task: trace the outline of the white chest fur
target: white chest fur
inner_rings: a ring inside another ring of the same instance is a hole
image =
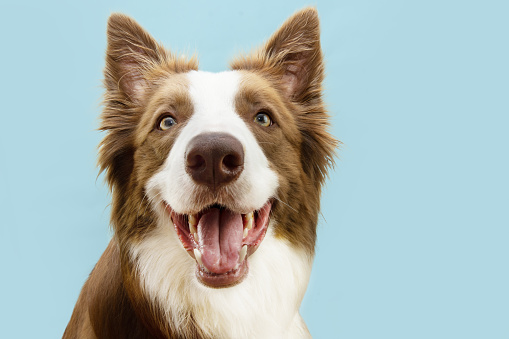
[[[298,313],[299,308],[306,289],[311,269],[312,259],[303,252],[294,248],[284,240],[276,239],[270,229],[258,250],[249,259],[249,274],[243,282],[230,288],[214,289],[201,285],[195,276],[195,262],[183,249],[172,227],[171,221],[163,217],[160,221],[158,227],[147,236],[142,242],[131,247],[131,256],[136,265],[144,290],[152,301],[159,304],[168,314],[168,321],[178,324],[184,325],[183,316],[191,312],[199,327],[205,332],[221,338],[303,338],[310,336]]]

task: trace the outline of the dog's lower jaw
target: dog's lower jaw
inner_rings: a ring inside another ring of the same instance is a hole
[[[228,288],[214,289],[205,286],[196,279],[195,271],[196,263],[184,250],[174,230],[168,226],[169,218],[161,218],[157,227],[144,237],[142,241],[131,244],[130,257],[135,266],[143,289],[149,300],[157,304],[167,314],[171,315],[167,320],[176,329],[182,322],[180,315],[191,316],[202,334],[212,337],[231,338],[306,338],[310,336],[298,312],[300,304],[305,292],[311,270],[312,255],[280,238],[276,238],[271,230],[274,225],[269,225],[269,229],[262,244],[249,260],[250,270],[245,279],[239,284]]]
[[[179,239],[183,247],[196,262],[196,275],[199,281],[208,287],[219,288],[226,288],[241,283],[248,273],[249,268],[247,259],[255,252],[263,240],[268,227],[273,202],[269,199],[261,209],[244,214],[236,213],[225,207],[208,207],[199,213],[187,215],[175,213],[168,203],[163,202],[164,209],[172,223]],[[206,254],[210,254],[212,249],[212,256],[205,257]],[[204,219],[209,221],[202,222]],[[222,249],[224,245],[226,250]]]

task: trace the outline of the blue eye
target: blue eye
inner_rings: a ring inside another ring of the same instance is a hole
[[[255,122],[260,125],[264,127],[268,127],[272,125],[272,120],[270,116],[266,113],[264,112],[260,112],[255,116],[254,121]]]
[[[165,116],[165,117],[161,119],[159,125],[159,129],[164,131],[167,130],[176,124],[177,124],[176,120],[173,117],[169,116]]]

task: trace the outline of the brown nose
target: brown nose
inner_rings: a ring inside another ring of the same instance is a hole
[[[196,183],[208,186],[210,189],[214,190],[237,179],[243,170],[244,164],[244,154],[242,144],[234,136],[224,133],[205,133],[196,136],[191,140],[188,146],[185,158],[186,162],[186,170]]]

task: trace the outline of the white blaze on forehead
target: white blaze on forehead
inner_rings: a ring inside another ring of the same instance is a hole
[[[237,72],[231,72],[213,73],[194,71],[187,74],[189,81],[189,91],[194,106],[193,127],[203,129],[207,131],[228,132],[232,129],[232,125],[238,125],[241,119],[235,111],[235,97],[238,91],[240,83],[240,74]],[[194,131],[198,134],[203,131]]]
[[[238,94],[242,78],[241,73],[234,71],[215,73],[193,71],[187,73],[189,93],[193,104],[193,114],[176,140],[165,163],[160,171],[152,177],[147,186],[149,196],[159,195],[157,200],[164,199],[178,213],[187,213],[193,209],[207,207],[199,205],[195,192],[198,186],[187,173],[185,166],[185,156],[189,142],[197,135],[210,132],[227,133],[238,139],[243,146],[244,154],[244,169],[238,179],[229,186],[229,192],[236,197],[235,204],[240,208],[250,211],[261,208],[269,198],[273,197],[278,186],[277,174],[270,168],[269,163],[262,149],[250,129],[236,111],[235,106],[235,99]]]

